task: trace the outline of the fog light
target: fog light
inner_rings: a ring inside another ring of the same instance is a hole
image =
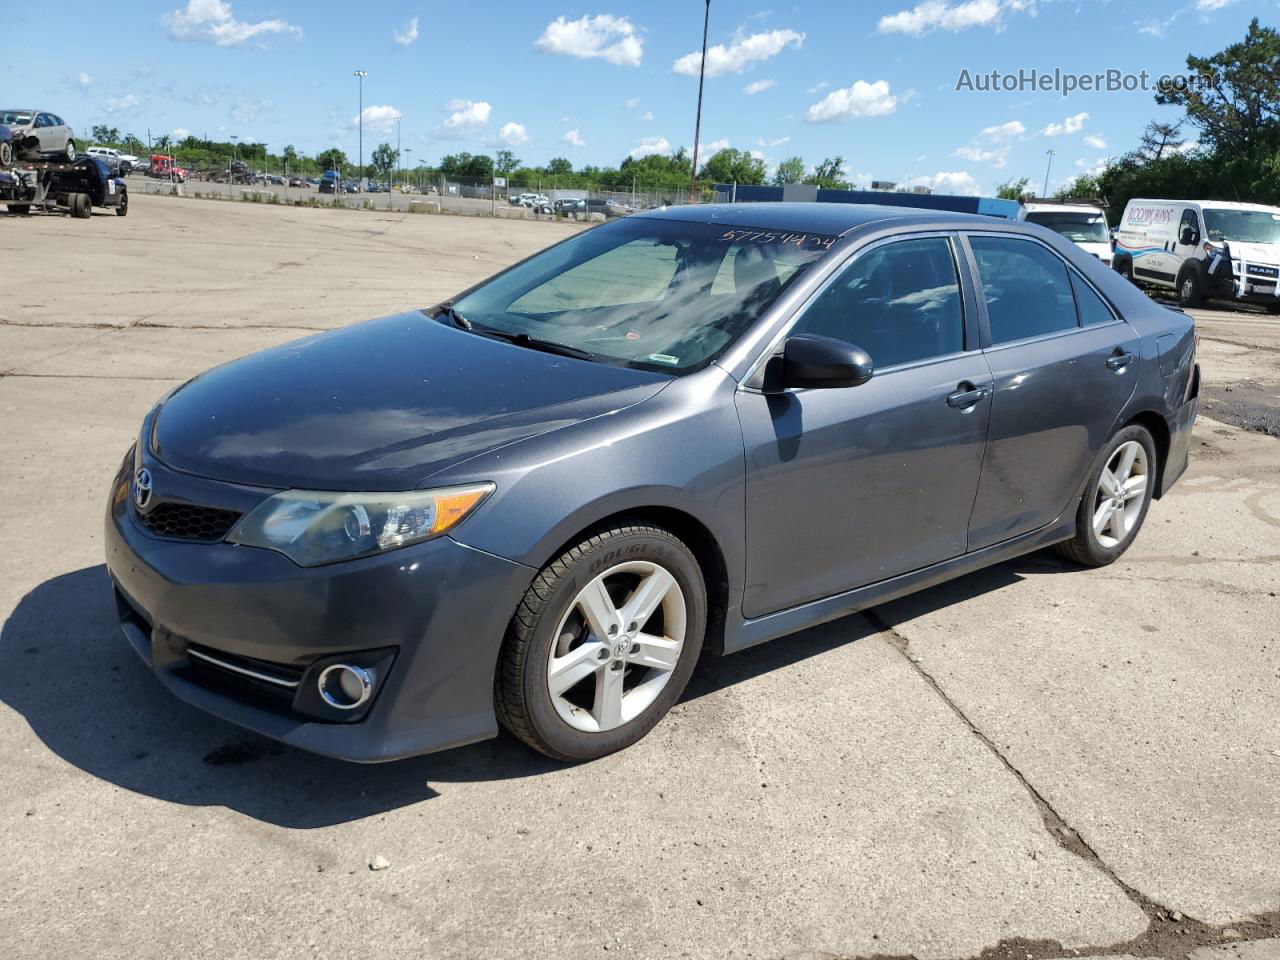
[[[371,672],[362,667],[343,664],[334,664],[327,667],[320,673],[317,683],[321,697],[329,706],[343,710],[353,710],[365,704],[372,694],[373,678]]]

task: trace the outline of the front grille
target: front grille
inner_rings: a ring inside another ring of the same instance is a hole
[[[159,537],[206,542],[216,542],[222,540],[230,531],[241,515],[236,512],[217,508],[172,502],[159,503],[149,511],[138,515],[139,520],[144,528]]]
[[[256,705],[278,710],[286,710],[290,707],[303,674],[303,669],[228,653],[192,643],[187,646],[187,676],[206,688],[217,690]]]
[[[1247,273],[1251,276],[1257,276],[1271,278],[1277,277],[1280,273],[1280,268],[1272,266],[1265,266],[1253,264],[1249,264]]]

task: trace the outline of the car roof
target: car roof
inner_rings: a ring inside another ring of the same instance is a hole
[[[764,202],[683,205],[662,207],[632,216],[773,230],[806,231],[829,235],[843,235],[867,224],[886,221],[935,225],[940,229],[1005,229],[1017,222],[982,215],[959,213],[935,209],[834,202]]]
[[[1030,202],[1023,204],[1026,212],[1097,212],[1103,210],[1099,204],[1078,203],[1074,204],[1064,203],[1053,203]]]

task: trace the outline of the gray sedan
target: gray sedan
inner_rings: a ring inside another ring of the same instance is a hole
[[[23,159],[51,158],[73,161],[76,156],[74,134],[70,126],[59,116],[45,111],[17,109],[0,109],[0,124],[8,127],[12,135],[16,153]]]
[[[565,761],[594,759],[640,740],[678,700],[700,656],[731,653],[1050,545],[1074,565],[1108,565],[1131,545],[1152,505],[1185,471],[1199,387],[1193,320],[1157,304],[1075,245],[1036,225],[896,207],[777,203],[680,207],[636,215],[579,234],[438,305],[299,340],[211,370],[171,392],[147,416],[114,481],[106,515],[106,555],[123,635],[175,695],[250,729],[326,755],[375,762],[491,738],[502,724],[535,749]]]

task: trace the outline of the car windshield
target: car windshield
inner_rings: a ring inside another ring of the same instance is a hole
[[[0,110],[0,123],[7,125],[25,125],[31,123],[32,119],[32,112],[25,111]]]
[[[1039,211],[1027,213],[1027,220],[1045,227],[1076,243],[1107,243],[1109,239],[1105,218],[1102,214],[1094,211],[1064,212]]]
[[[1203,208],[1205,224],[1209,239],[1216,241],[1280,244],[1280,211],[1262,211]]]
[[[837,238],[803,231],[766,230],[640,217],[585,231],[486,282],[451,304],[479,333],[487,330],[549,342],[587,352],[597,361],[686,374],[711,362],[754,322],[794,280],[829,250]]]

